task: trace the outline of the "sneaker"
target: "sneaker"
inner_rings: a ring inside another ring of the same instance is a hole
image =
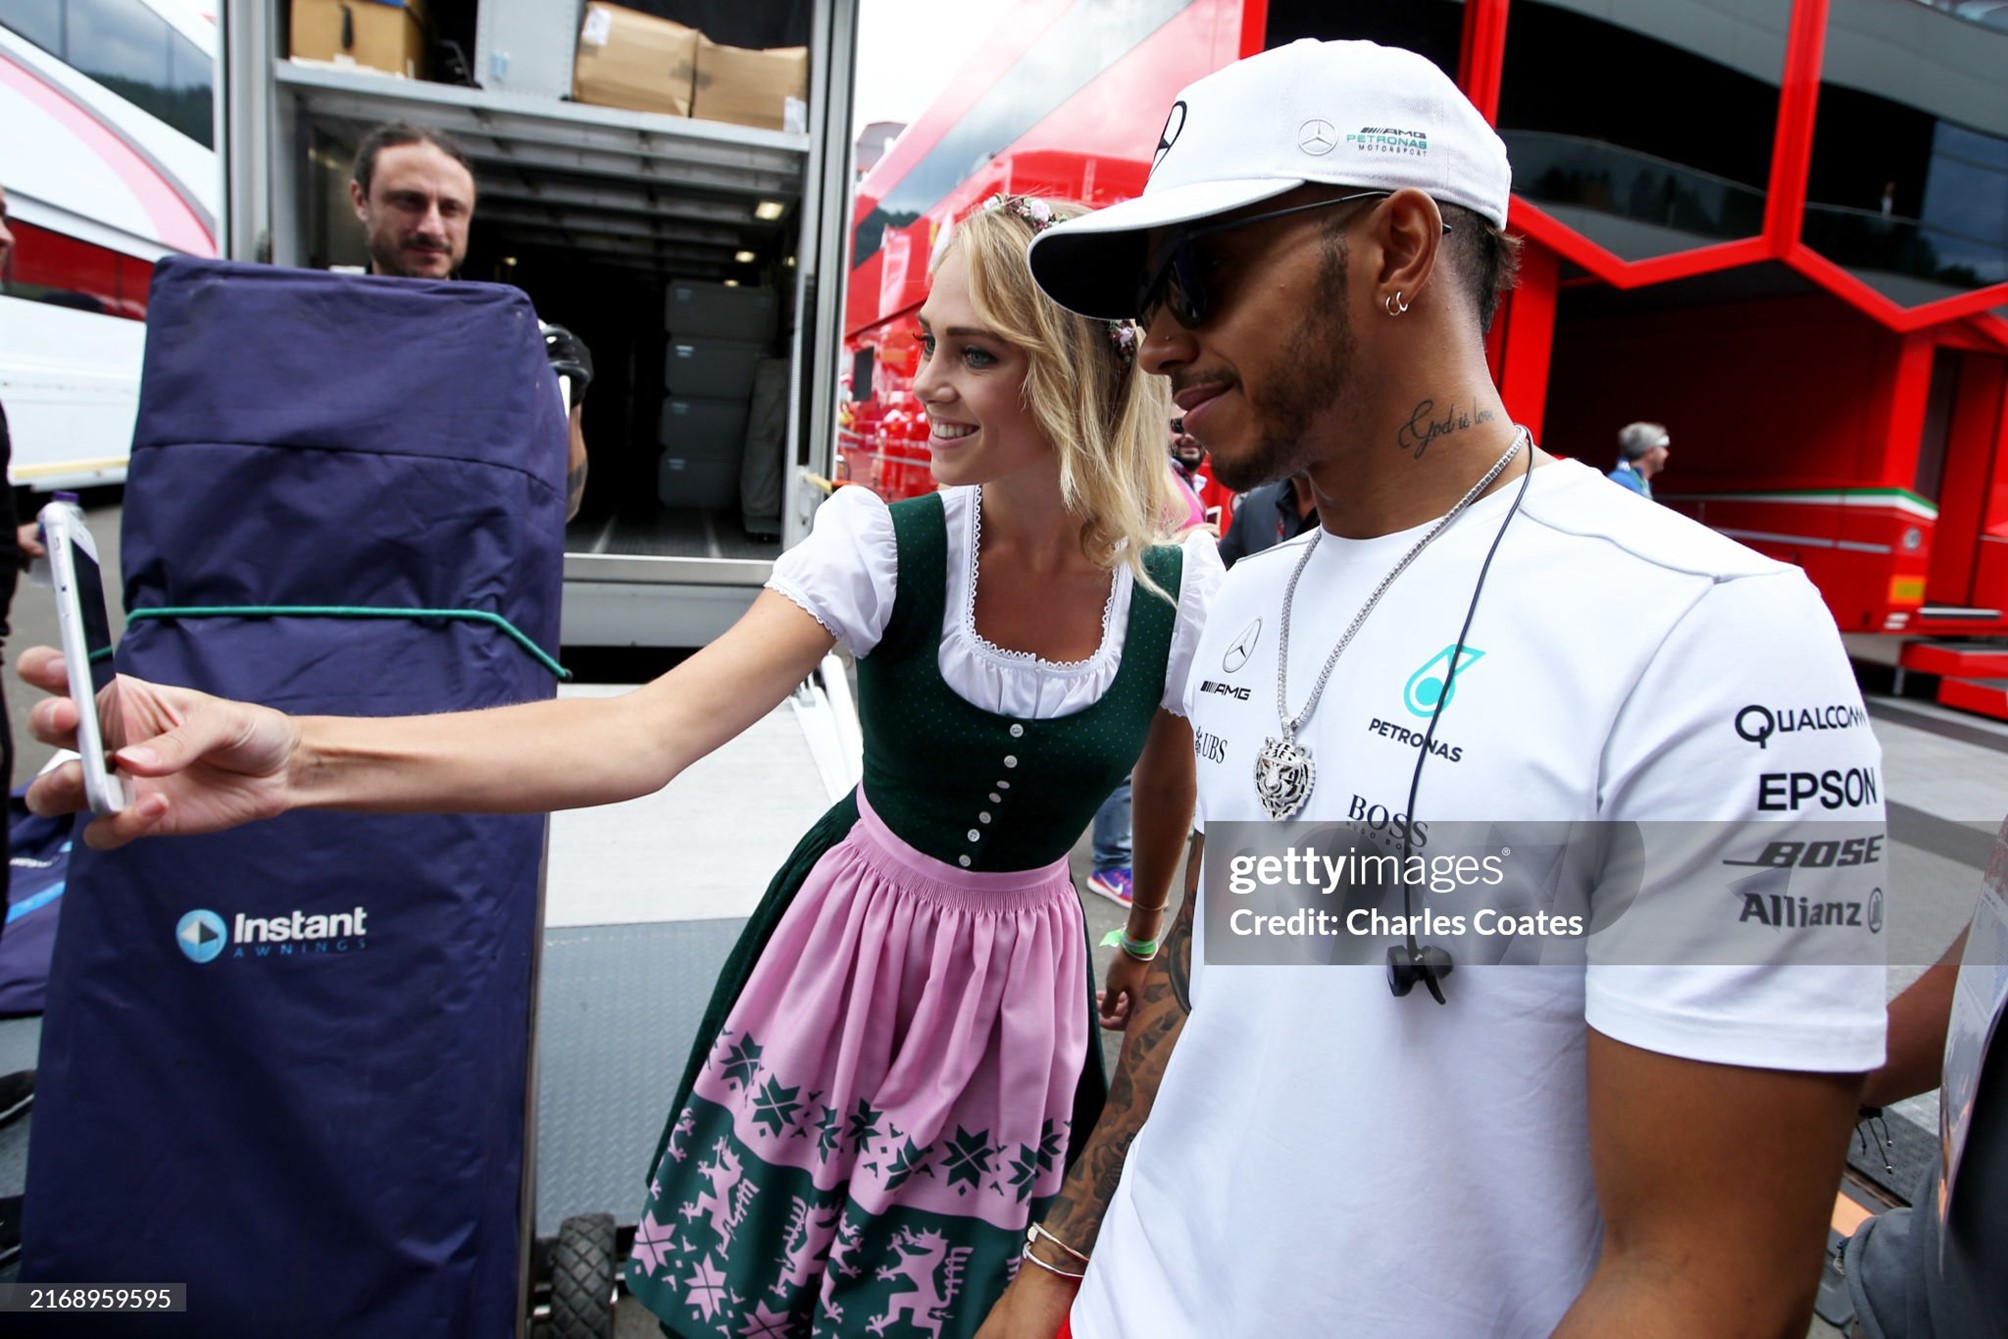
[[[0,1076],[0,1126],[7,1124],[27,1113],[32,1105],[34,1090],[35,1070],[29,1069]]]
[[[1132,872],[1129,867],[1116,867],[1111,869],[1093,872],[1087,881],[1087,889],[1126,908],[1133,903],[1133,883]]]

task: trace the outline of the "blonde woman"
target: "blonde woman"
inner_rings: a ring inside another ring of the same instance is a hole
[[[1072,1142],[1092,1128],[1102,1091],[1082,915],[1066,856],[1102,798],[1135,766],[1137,897],[1102,1000],[1103,1025],[1122,1026],[1151,951],[1192,807],[1194,753],[1181,706],[1192,646],[1221,569],[1208,534],[1180,547],[1151,547],[1168,499],[1162,385],[1136,369],[1134,328],[1070,315],[1037,293],[1024,260],[1033,235],[1078,209],[1020,197],[999,200],[955,228],[921,313],[924,361],[914,391],[929,412],[936,493],[890,506],[860,488],[839,491],[739,625],[671,673],[630,695],[410,720],[302,719],[122,677],[113,689],[133,803],[90,829],[94,842],[213,829],[302,807],[539,811],[648,794],[768,712],[840,641],[856,655],[866,757],[863,784],[815,826],[777,877],[726,968],[665,1129],[627,1277],[674,1335],[856,1335],[911,1323],[943,1336],[972,1335],[1016,1267],[1025,1232],[1057,1185]],[[43,811],[81,807],[75,767],[41,782],[34,801]],[[24,676],[58,692],[60,659],[43,648],[24,657]],[[54,741],[74,728],[73,704],[42,705],[36,723]]]

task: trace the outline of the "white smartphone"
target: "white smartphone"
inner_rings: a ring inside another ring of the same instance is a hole
[[[126,806],[124,781],[110,768],[98,715],[98,696],[114,680],[113,650],[102,575],[95,544],[77,505],[64,500],[46,505],[39,514],[55,593],[58,627],[68,675],[70,695],[78,707],[77,750],[81,757],[88,805],[97,815],[114,814]]]

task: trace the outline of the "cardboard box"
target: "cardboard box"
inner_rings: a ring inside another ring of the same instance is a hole
[[[418,0],[292,0],[290,13],[291,55],[299,58],[358,65],[409,78],[424,78],[426,63],[426,20]]]
[[[683,25],[594,0],[585,7],[574,66],[572,99],[580,103],[681,116],[690,116],[698,32]]]
[[[808,76],[807,49],[802,47],[759,50],[720,45],[700,35],[696,57],[694,117],[773,130],[806,131]]]

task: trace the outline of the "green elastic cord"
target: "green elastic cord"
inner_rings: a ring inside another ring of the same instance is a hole
[[[409,609],[339,606],[193,606],[137,609],[127,613],[128,622],[149,619],[215,617],[292,617],[442,619],[478,622],[499,628],[562,682],[572,680],[572,674],[505,618],[493,612],[473,610]]]

